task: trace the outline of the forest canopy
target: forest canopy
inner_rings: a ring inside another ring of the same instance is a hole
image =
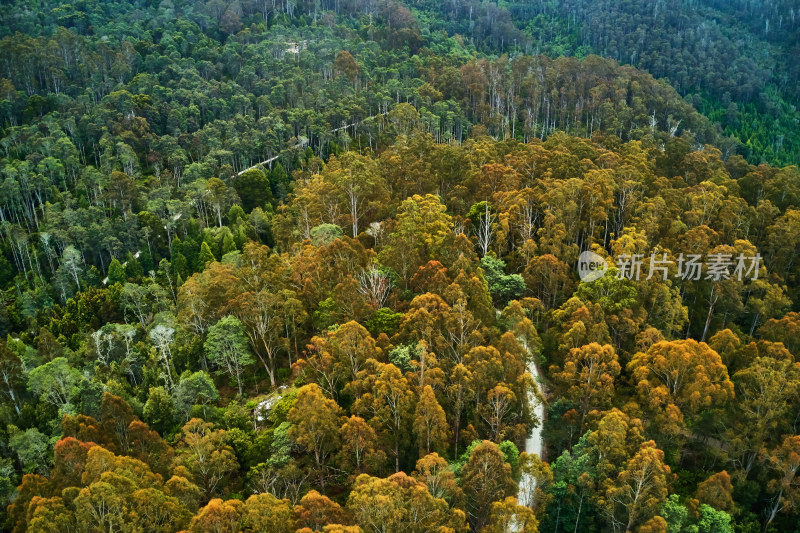
[[[782,1],[534,2],[189,1],[44,2],[6,4],[0,20],[0,521],[9,531],[531,532],[800,532],[800,193],[796,7]],[[580,273],[580,258],[586,254],[611,267],[589,280]],[[700,275],[687,273],[687,256],[715,263]],[[736,259],[751,258],[745,276]]]

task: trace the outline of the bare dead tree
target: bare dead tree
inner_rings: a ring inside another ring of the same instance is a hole
[[[391,281],[386,273],[373,266],[361,272],[358,276],[359,286],[358,290],[366,299],[368,304],[372,306],[376,309],[383,307],[385,303],[392,286]]]
[[[481,252],[481,256],[485,256],[487,254],[493,238],[493,225],[497,217],[490,211],[488,202],[486,202],[485,213],[481,215],[478,230],[478,242]]]

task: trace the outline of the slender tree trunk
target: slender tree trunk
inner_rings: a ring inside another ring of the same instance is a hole
[[[718,298],[716,287],[715,285],[712,289],[711,297],[709,303],[709,307],[703,333],[701,338],[701,342],[705,341],[713,314],[714,307]]]
[[[777,513],[781,506],[783,489],[781,489],[776,498],[775,503],[770,510],[766,521],[763,529],[764,533],[766,533],[771,523],[774,519]]]

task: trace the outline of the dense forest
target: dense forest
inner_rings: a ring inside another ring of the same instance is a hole
[[[425,19],[432,27],[467,36],[480,49],[490,53],[514,52],[543,53],[553,57],[565,55],[581,57],[594,53],[646,70],[659,79],[666,79],[677,91],[722,129],[723,134],[731,138],[738,152],[757,164],[763,162],[781,165],[798,163],[800,150],[800,99],[797,89],[800,78],[800,5],[792,0],[654,0],[649,2],[630,0],[544,0],[521,2],[484,2],[477,0],[438,2],[420,0],[414,3],[431,15]]]
[[[800,532],[800,140],[798,132],[798,7],[789,1],[511,2],[354,0],[58,1],[8,2],[0,14],[0,527],[15,532],[522,532],[761,533]],[[582,278],[576,266],[588,251],[612,266],[596,279]]]

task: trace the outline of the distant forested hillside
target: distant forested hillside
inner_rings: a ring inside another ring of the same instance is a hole
[[[384,51],[407,49],[411,53],[432,53],[463,61],[476,52],[491,56],[529,54],[582,57],[592,53],[634,66],[664,79],[717,126],[728,150],[740,153],[753,163],[791,164],[800,162],[800,97],[798,93],[800,44],[800,8],[789,0],[772,0],[767,2],[702,0],[660,0],[656,2],[585,0],[489,3],[478,0],[451,2],[411,1],[403,4],[392,1],[273,2],[269,1],[206,2],[75,2],[71,4],[44,1],[40,7],[19,1],[4,10],[0,35],[18,32],[32,36],[51,36],[57,25],[112,46],[126,39],[140,39],[167,46],[162,35],[196,33],[195,27],[220,46],[233,34],[238,42],[251,43],[264,37],[253,24],[307,28],[314,41],[322,38],[312,27],[349,28],[336,36],[347,41],[354,37],[379,41]],[[45,59],[45,65],[18,65],[28,73],[7,73],[6,78],[35,77],[43,87],[60,84],[52,76],[72,77],[70,59],[65,57],[66,65]],[[381,59],[361,55],[365,68],[371,59],[386,65],[401,65],[407,57],[388,54]],[[183,57],[193,56],[194,45],[209,45],[189,37],[182,47],[175,47]],[[38,82],[20,79],[13,87],[29,96]],[[118,61],[116,78],[124,81],[124,68]],[[509,104],[517,97],[513,92],[505,97]],[[138,48],[139,55],[157,51]],[[437,118],[443,110],[431,110]]]
[[[464,35],[479,49],[492,53],[511,52],[542,53],[553,56],[597,54],[646,70],[657,78],[663,78],[700,111],[722,127],[724,134],[737,138],[739,152],[755,163],[791,164],[800,162],[800,60],[800,4],[791,0],[665,0],[649,1],[627,0],[548,0],[494,3],[468,0],[460,2],[410,2],[431,16],[425,19],[433,27]]]

